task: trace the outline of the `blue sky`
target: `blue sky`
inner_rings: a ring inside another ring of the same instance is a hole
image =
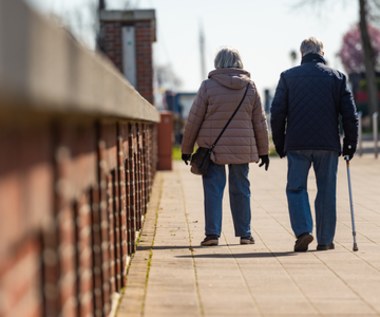
[[[339,60],[336,55],[341,46],[343,34],[358,21],[358,8],[356,0],[317,0],[324,5],[318,6],[307,6],[300,8],[293,7],[301,0],[149,0],[129,1],[139,9],[152,8],[156,10],[157,26],[157,41],[154,45],[154,56],[156,64],[170,66],[183,83],[181,89],[185,91],[196,91],[199,87],[201,80],[199,44],[198,42],[200,26],[202,26],[206,41],[206,67],[208,72],[213,69],[213,59],[217,51],[224,46],[231,46],[236,48],[240,51],[245,68],[250,73],[260,90],[267,88],[275,88],[281,71],[292,66],[290,55],[291,50],[298,50],[300,44],[303,39],[310,36],[316,36],[325,43],[325,55],[330,65],[343,70]],[[96,3],[96,0],[28,0],[47,12],[53,11],[59,15],[66,15],[76,10],[82,10],[91,3]],[[91,23],[84,14],[81,23],[89,30],[82,32],[82,38],[89,46],[93,45],[91,34]],[[116,9],[125,7],[126,0],[107,0],[108,8]]]

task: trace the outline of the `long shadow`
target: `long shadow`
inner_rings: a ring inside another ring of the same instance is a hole
[[[175,256],[178,258],[214,258],[218,259],[218,258],[222,259],[235,258],[272,258],[279,257],[292,256],[296,256],[296,253],[292,252],[251,252],[249,253],[237,253],[233,254],[229,253],[223,253],[203,254],[199,254],[187,255]]]
[[[227,253],[221,253],[199,254],[194,253],[192,254],[175,256],[178,258],[270,258],[290,256],[294,256],[298,255],[293,251],[275,252],[257,252],[253,251],[248,253],[233,253],[235,254]],[[192,251],[196,249],[205,249],[205,247],[199,246],[179,245],[175,246],[171,246],[163,245],[159,246],[139,246],[136,250],[169,250],[184,249],[188,249]],[[211,247],[214,250],[224,245],[215,246]]]
[[[138,245],[137,250],[158,250],[183,249],[196,249],[203,248],[205,247],[199,246],[182,245],[170,246],[162,245],[164,246],[159,246],[153,245],[155,246],[139,246]]]

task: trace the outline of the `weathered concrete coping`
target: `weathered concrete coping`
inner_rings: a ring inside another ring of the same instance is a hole
[[[153,35],[152,42],[156,42],[156,23],[155,10],[149,9],[142,9],[140,10],[102,10],[100,13],[100,19],[104,22],[113,22],[118,21],[124,24],[129,24],[130,22],[145,21],[149,20],[151,23],[153,31],[152,33]]]
[[[159,114],[156,109],[137,92],[106,58],[86,48],[72,37],[67,31],[45,17],[35,12],[20,0],[0,0],[0,112],[12,110],[26,110],[84,114],[117,117],[155,122],[159,122]]]

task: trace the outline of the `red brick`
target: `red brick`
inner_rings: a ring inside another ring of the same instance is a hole
[[[28,237],[13,251],[13,255],[9,254],[3,263],[0,276],[0,294],[2,298],[0,309],[0,316],[4,315],[5,316],[23,316],[16,312],[13,313],[13,307],[20,307],[20,310],[24,308],[24,302],[27,302],[33,310],[24,316],[34,316],[33,313],[40,304],[39,289],[40,289],[39,260],[40,247],[38,237]]]

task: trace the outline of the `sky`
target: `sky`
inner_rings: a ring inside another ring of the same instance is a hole
[[[358,20],[358,0],[213,0],[107,0],[107,9],[124,9],[127,3],[138,9],[156,9],[157,40],[154,44],[154,64],[170,67],[182,83],[179,91],[196,92],[202,82],[199,42],[200,31],[202,28],[205,39],[205,56],[207,73],[213,69],[213,60],[218,50],[226,46],[235,47],[240,53],[245,69],[251,73],[251,77],[260,90],[275,88],[281,72],[294,65],[289,54],[293,50],[299,51],[299,46],[303,39],[312,36],[319,38],[324,43],[325,55],[329,65],[344,71],[337,54],[342,44],[342,37]],[[86,45],[93,48],[92,23],[88,9],[91,5],[95,6],[97,0],[26,0],[45,12],[54,12],[65,20],[69,15],[71,23],[77,23],[82,31],[79,35]],[[300,2],[321,4],[313,5],[299,6]],[[74,11],[82,14],[73,15]],[[300,62],[299,54],[296,63]]]

